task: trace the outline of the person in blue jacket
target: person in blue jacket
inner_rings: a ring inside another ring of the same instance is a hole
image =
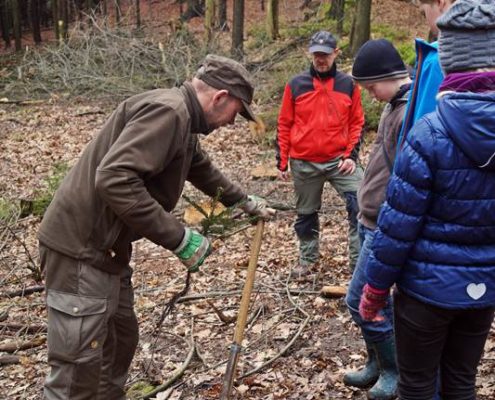
[[[434,111],[437,103],[436,100],[438,89],[444,77],[438,59],[438,42],[434,42],[430,43],[421,39],[416,39],[415,43],[416,53],[416,62],[414,72],[414,81],[410,92],[402,126],[399,136],[399,148],[404,142],[405,138],[413,126],[416,121],[426,114]],[[449,9],[456,0],[414,0],[424,15],[431,32],[435,37],[438,35],[438,29],[436,25],[436,20]]]
[[[403,149],[398,155],[394,171],[387,190],[387,197],[378,219],[378,226],[366,268],[367,280],[360,302],[360,314],[363,319],[378,321],[383,318],[381,310],[386,304],[390,288],[395,284],[394,301],[395,335],[399,376],[399,395],[401,400],[431,400],[434,395],[438,369],[441,375],[441,395],[444,400],[475,400],[475,384],[477,369],[493,319],[495,306],[495,3],[491,0],[459,0],[436,22],[440,29],[439,59],[446,76],[440,87],[437,110],[420,119],[407,136]]]

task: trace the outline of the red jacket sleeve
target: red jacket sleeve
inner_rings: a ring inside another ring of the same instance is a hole
[[[360,140],[364,123],[364,114],[361,101],[361,91],[359,86],[355,85],[353,90],[351,111],[349,117],[349,142],[347,146],[346,150],[344,154],[344,158],[349,158],[353,150],[359,142]]]
[[[278,119],[277,143],[277,168],[281,171],[286,171],[288,167],[288,162],[290,146],[290,134],[294,121],[294,105],[290,86],[287,84],[284,91],[281,107]]]

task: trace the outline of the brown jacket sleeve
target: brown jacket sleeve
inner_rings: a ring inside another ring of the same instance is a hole
[[[216,197],[219,188],[223,189],[219,200],[226,206],[231,206],[247,197],[242,189],[233,183],[221,172],[213,165],[207,153],[203,151],[198,140],[197,139],[195,151],[189,173],[187,179],[197,188],[211,197]]]
[[[172,215],[168,212],[150,195],[145,186],[145,179],[163,170],[167,164],[172,160],[177,149],[181,148],[183,139],[180,133],[186,129],[175,111],[168,106],[159,103],[143,104],[141,109],[137,110],[126,124],[120,135],[98,166],[95,179],[96,190],[99,195],[125,224],[136,232],[157,244],[169,249],[173,249],[178,245],[184,234],[184,229],[181,223]]]

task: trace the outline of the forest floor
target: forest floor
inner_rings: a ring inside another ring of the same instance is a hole
[[[274,163],[274,151],[254,139],[246,123],[239,118],[234,125],[220,129],[202,140],[202,145],[223,172],[250,192],[264,197],[274,204],[287,206],[265,227],[244,347],[238,366],[238,375],[249,374],[234,389],[235,399],[366,399],[365,392],[345,387],[342,382],[344,372],[362,365],[365,359],[363,343],[342,299],[328,299],[318,295],[323,285],[346,286],[351,276],[347,263],[347,224],[344,204],[332,188],[325,188],[321,213],[321,261],[314,269],[312,279],[295,280],[290,278],[290,270],[297,260],[297,247],[293,226],[295,214],[292,184],[268,179],[253,179],[252,172],[255,167]],[[132,265],[134,269],[135,307],[140,326],[140,343],[131,367],[128,388],[139,382],[163,383],[185,362],[193,342],[198,353],[181,378],[156,399],[218,399],[235,323],[222,321],[220,317],[236,317],[255,227],[250,227],[227,237],[214,239],[215,251],[207,260],[199,273],[193,275],[188,297],[165,320],[158,334],[153,335],[153,329],[165,306],[172,296],[183,288],[185,280],[184,268],[171,253],[145,240],[135,243]],[[19,105],[0,104],[0,198],[30,199],[46,186],[46,178],[57,164],[73,164],[84,147],[97,133],[114,105],[87,99],[64,102],[52,100],[44,103]],[[39,284],[31,278],[30,267],[38,265],[36,233],[41,219],[31,215],[18,220],[9,230],[2,226],[0,235],[0,345],[45,339],[46,312],[43,293],[7,298],[5,293]],[[0,399],[41,399],[44,378],[48,371],[46,344],[17,352],[21,362],[0,368]],[[400,26],[411,25],[411,37],[424,32],[418,11],[402,1],[380,0],[375,2],[374,19]],[[480,367],[477,382],[479,400],[495,399],[495,335],[492,329]],[[297,8],[298,1],[281,0],[293,23],[304,16]],[[185,194],[198,201],[205,197],[188,185]],[[181,218],[187,203],[181,199],[175,214]],[[262,18],[256,11],[259,1],[246,2],[254,9],[251,18]],[[40,332],[28,332],[14,324],[32,326]],[[368,143],[364,150],[364,164],[370,147]],[[263,367],[258,372],[250,374],[256,367]]]

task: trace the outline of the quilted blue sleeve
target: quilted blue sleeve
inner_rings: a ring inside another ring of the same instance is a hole
[[[378,228],[372,246],[372,251],[367,263],[366,270],[369,285],[379,289],[388,289],[396,282],[415,242],[422,228],[425,215],[429,207],[431,197],[434,144],[432,129],[426,119],[421,119],[413,128],[402,150],[398,156],[394,171],[388,185],[386,202],[382,206],[378,220]]]

